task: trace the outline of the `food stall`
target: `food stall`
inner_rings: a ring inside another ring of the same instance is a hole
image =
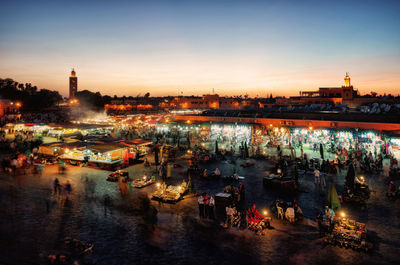
[[[217,218],[221,219],[222,220],[225,218],[226,214],[226,207],[232,204],[233,200],[232,195],[229,193],[220,192],[220,193],[215,194],[215,205]]]
[[[327,234],[325,241],[330,244],[337,245],[341,247],[351,248],[355,250],[362,250],[368,252],[372,247],[372,243],[367,241],[367,231],[365,223],[361,223],[345,218],[341,217],[336,219],[332,232]]]
[[[46,134],[49,130],[50,128],[47,124],[29,123],[21,124],[23,123],[20,124],[15,124],[14,127],[14,131],[18,131],[29,132],[33,134],[37,137],[41,137]]]
[[[125,158],[129,160],[130,161],[124,161],[124,163],[132,164],[134,160],[137,160],[145,156],[149,152],[150,146],[151,144],[152,146],[152,141],[141,139],[137,138],[139,139],[130,140],[126,140],[120,143],[128,147],[127,149],[128,153]]]
[[[87,144],[80,142],[73,142],[75,143],[70,143],[62,145],[63,153],[60,157],[63,161],[68,162],[73,165],[81,165],[79,164],[88,162],[91,152],[89,148],[88,150]]]
[[[39,154],[45,157],[55,158],[59,156],[63,153],[63,150],[60,143],[46,143],[48,144],[43,144],[39,146],[38,150],[38,154]]]
[[[84,136],[91,135],[110,135],[113,130],[114,130],[114,126],[110,125],[102,124],[89,124],[75,123],[73,124],[63,124],[59,125],[55,124],[50,124],[50,126],[48,130],[48,136],[56,137],[60,137],[61,136],[66,137],[72,135],[80,134]]]
[[[121,166],[124,160],[124,156],[126,156],[126,151],[127,147],[119,143],[106,143],[102,144],[97,144],[90,146],[90,153],[89,162],[91,166],[102,168],[109,170],[115,169]]]
[[[139,189],[150,185],[154,184],[155,182],[153,178],[149,178],[146,176],[141,177],[143,178],[136,179],[132,181],[132,186]]]
[[[157,185],[157,190],[153,193],[152,198],[154,200],[160,201],[168,203],[175,203],[182,199],[184,194],[188,191],[188,186],[186,185],[173,186],[171,185],[167,187],[166,188],[161,185]]]
[[[268,187],[277,188],[287,191],[292,192],[296,191],[298,189],[295,178],[291,176],[286,176],[282,177],[280,173],[276,174],[268,172],[267,172],[263,179],[263,182],[264,186]]]

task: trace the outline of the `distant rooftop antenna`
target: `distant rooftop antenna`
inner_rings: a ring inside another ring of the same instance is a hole
[[[214,94],[214,88],[212,88],[212,94]]]

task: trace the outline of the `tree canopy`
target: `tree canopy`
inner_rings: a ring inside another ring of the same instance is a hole
[[[37,86],[34,86],[30,83],[25,83],[25,84],[17,82],[11,79],[7,78],[8,79],[0,79],[0,97],[6,99],[17,101],[21,101],[23,110],[37,110],[53,106],[59,101],[62,100],[62,96],[56,91],[46,89],[42,89],[38,90]]]

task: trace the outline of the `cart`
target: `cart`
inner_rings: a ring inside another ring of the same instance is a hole
[[[369,252],[372,248],[372,243],[367,241],[367,232],[365,223],[360,223],[353,220],[344,219],[340,219],[335,222],[332,232],[326,234],[325,238],[325,242],[329,244],[336,245],[340,247],[350,248],[354,250]]]
[[[154,184],[155,182],[151,179],[141,178],[143,179],[136,179],[132,181],[132,186],[136,188],[141,188]]]
[[[129,177],[129,173],[126,171],[118,170],[112,173],[107,177],[107,181],[113,182],[117,182],[121,176],[122,177],[124,182],[129,182],[133,180]]]

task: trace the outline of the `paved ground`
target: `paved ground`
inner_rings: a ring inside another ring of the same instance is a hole
[[[126,197],[121,197],[117,184],[104,181],[109,172],[95,169],[70,166],[66,175],[59,175],[55,166],[46,167],[43,177],[28,175],[15,178],[2,173],[0,183],[0,195],[2,206],[0,210],[0,264],[43,264],[48,254],[62,253],[81,262],[91,262],[95,264],[231,264],[398,264],[400,260],[398,254],[400,250],[400,209],[399,202],[389,202],[383,195],[383,187],[378,177],[367,177],[374,192],[366,207],[345,205],[344,210],[353,218],[367,224],[369,238],[375,244],[372,254],[367,254],[332,246],[326,246],[320,237],[314,219],[316,213],[326,202],[326,193],[322,196],[314,190],[312,175],[300,179],[302,192],[294,196],[264,188],[262,184],[262,178],[271,165],[268,161],[257,161],[255,167],[245,168],[236,165],[239,175],[245,176],[246,198],[246,206],[255,202],[260,209],[267,209],[271,202],[277,198],[298,199],[305,215],[303,223],[292,225],[273,218],[272,228],[263,235],[256,235],[252,232],[234,229],[224,230],[215,222],[199,219],[196,198],[188,198],[174,205],[150,202],[158,210],[157,219],[153,220],[139,209],[144,197],[149,196],[156,187],[152,186],[139,190],[134,190]],[[94,253],[86,257],[65,248],[63,239],[68,236],[95,243]],[[57,176],[62,183],[68,179],[73,184],[73,195],[68,202],[51,193],[51,182]],[[221,180],[201,180],[194,177],[193,181],[196,191],[207,191],[213,195],[228,184]],[[234,165],[221,161],[205,166],[209,169],[219,168],[223,174],[231,174]],[[83,182],[86,176],[96,182],[94,195],[85,192]],[[149,169],[139,165],[128,168],[131,175],[140,176]],[[181,182],[184,169],[175,169],[169,183]],[[336,182],[339,193],[343,184],[343,175],[329,181]],[[104,197],[107,193],[112,199],[112,207],[104,207]],[[178,163],[186,165],[187,161],[181,159]]]

